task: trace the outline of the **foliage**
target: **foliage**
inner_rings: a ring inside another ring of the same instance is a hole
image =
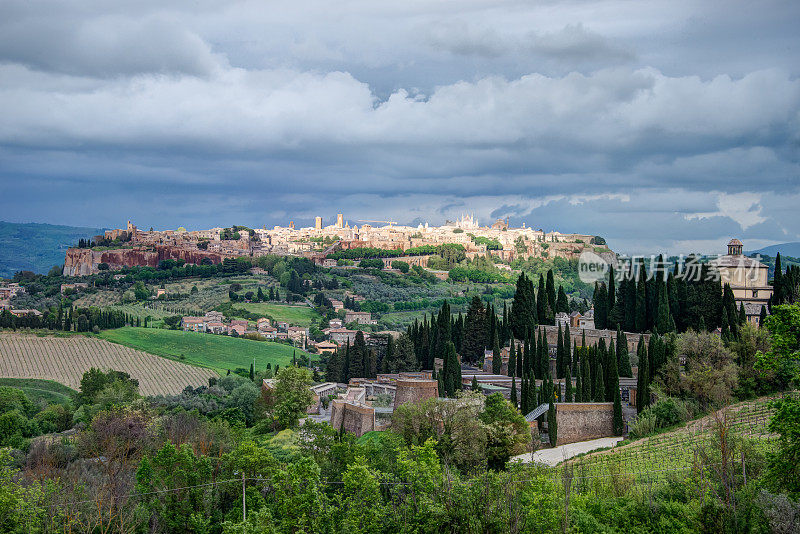
[[[757,368],[773,373],[779,383],[784,386],[790,383],[800,383],[800,304],[773,306],[771,314],[767,318],[764,325],[771,335],[771,348],[766,352],[759,352],[757,356]]]
[[[769,430],[779,435],[777,451],[768,454],[768,478],[773,488],[786,493],[793,499],[797,500],[800,496],[800,399],[796,394],[776,401],[774,405],[776,412],[769,424]]]

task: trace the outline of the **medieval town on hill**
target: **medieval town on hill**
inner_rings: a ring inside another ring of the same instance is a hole
[[[100,523],[118,525],[101,498],[115,484],[135,480],[140,491],[160,491],[175,484],[147,479],[154,461],[169,470],[176,445],[189,456],[218,447],[244,494],[244,508],[266,506],[247,502],[249,490],[265,495],[259,475],[241,478],[242,446],[265,451],[273,461],[295,465],[296,455],[310,455],[335,481],[347,476],[332,465],[340,449],[369,455],[372,447],[393,447],[432,455],[456,472],[512,475],[522,464],[533,470],[558,465],[560,470],[592,461],[591,451],[679,430],[683,424],[694,424],[695,458],[702,458],[710,423],[691,422],[719,409],[760,414],[738,422],[760,446],[773,401],[754,400],[794,388],[794,360],[780,358],[783,333],[793,331],[800,289],[800,268],[794,258],[749,256],[735,237],[719,255],[624,257],[613,252],[602,237],[510,227],[503,219],[483,228],[469,215],[442,226],[402,226],[393,221],[359,221],[359,228],[338,215],[334,224],[261,230],[238,226],[201,231],[141,231],[134,225],[81,239],[47,275],[21,271],[0,285],[0,379],[20,388],[21,407],[0,415],[0,444],[27,456],[24,479],[46,468],[89,484],[87,477],[68,471],[76,463],[114,455],[105,438],[90,447],[86,437],[117,432],[116,421],[140,429],[155,446],[142,451],[142,462],[120,467],[120,479],[97,473],[96,506],[105,513]],[[245,518],[228,500],[222,513],[233,521]],[[54,466],[44,453],[76,456]],[[77,444],[83,448],[73,454],[52,448]],[[76,520],[57,514],[59,525]]]

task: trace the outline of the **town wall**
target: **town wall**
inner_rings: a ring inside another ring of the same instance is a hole
[[[605,437],[613,436],[613,403],[556,403],[557,439],[556,445],[560,445]]]
[[[411,379],[398,379],[396,383],[396,389],[394,401],[394,409],[403,404],[410,402],[418,402],[430,398],[434,398],[438,397],[438,382],[435,380]]]
[[[375,430],[375,412],[372,407],[350,403],[338,399],[331,402],[331,415],[330,424],[334,429],[345,431],[360,436],[367,432]]]

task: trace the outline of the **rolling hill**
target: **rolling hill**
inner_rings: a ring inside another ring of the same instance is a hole
[[[33,223],[12,223],[0,221],[0,278],[10,278],[16,271],[27,270],[39,273],[46,273],[55,265],[63,265],[65,252],[68,247],[76,244],[79,239],[93,236],[101,233],[102,229],[86,227],[78,227]]]
[[[767,256],[771,256],[774,257],[778,252],[783,256],[800,257],[800,242],[788,242],[790,243],[785,243],[768,246],[757,250],[747,252],[747,254],[751,254],[755,253]]]

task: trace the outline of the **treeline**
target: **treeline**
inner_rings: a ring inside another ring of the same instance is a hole
[[[0,328],[10,328],[15,330],[19,328],[44,329],[59,331],[89,332],[99,330],[118,328],[128,325],[141,326],[141,319],[117,310],[102,310],[96,307],[84,308],[66,308],[58,307],[44,312],[41,316],[31,313],[18,317],[5,310],[0,314]]]
[[[660,255],[648,273],[643,263],[633,264],[618,283],[612,266],[610,270],[608,280],[596,283],[593,297],[595,326],[599,329],[615,329],[619,327],[628,332],[640,332],[657,331],[662,334],[674,331],[683,332],[691,329],[697,331],[712,331],[718,328],[733,328],[747,320],[743,304],[737,309],[733,293],[728,285],[723,286],[718,272],[709,264],[701,264],[691,258],[684,264],[676,264],[670,270]]]
[[[773,293],[770,299],[769,304],[770,312],[773,305],[792,304],[800,301],[800,268],[796,265],[787,265],[785,272],[782,272],[781,259],[780,252],[775,257],[775,270],[773,284]]]
[[[326,256],[332,259],[347,259],[351,260],[375,258],[385,258],[407,256],[431,255],[438,254],[445,258],[455,252],[464,252],[464,245],[449,243],[436,246],[432,245],[424,245],[403,250],[395,249],[387,249],[372,247],[357,247],[345,250],[337,251]]]

